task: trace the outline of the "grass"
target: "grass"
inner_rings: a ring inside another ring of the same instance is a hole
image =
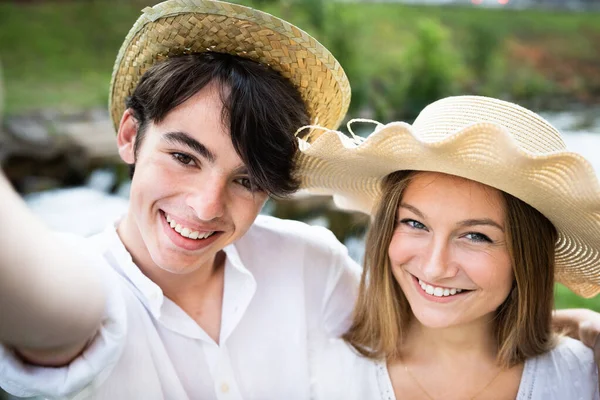
[[[110,1],[92,1],[88,2],[70,2],[17,5],[10,3],[0,3],[0,58],[4,69],[6,92],[6,113],[16,113],[46,107],[89,107],[107,104],[108,86],[113,63],[120,45],[139,12],[139,4],[121,3]]]
[[[124,37],[144,6],[154,2],[150,1],[91,0],[84,2],[75,1],[47,2],[28,4],[0,3],[0,59],[3,64],[6,81],[6,112],[11,114],[44,107],[80,107],[105,106],[113,61]],[[551,47],[556,56],[572,57],[600,64],[600,52],[595,44],[600,38],[600,27],[597,13],[562,13],[538,11],[495,10],[464,7],[433,7],[413,6],[390,3],[324,3],[333,22],[343,19],[349,22],[343,25],[352,38],[351,47],[357,54],[358,69],[368,77],[378,77],[380,69],[399,64],[406,43],[410,41],[418,23],[424,18],[437,19],[450,30],[457,49],[461,50],[471,34],[473,24],[483,24],[504,40],[517,37],[523,40],[535,40]],[[311,28],[311,13],[302,8],[301,2],[266,5],[266,10],[300,25],[320,40],[327,43],[327,35]]]

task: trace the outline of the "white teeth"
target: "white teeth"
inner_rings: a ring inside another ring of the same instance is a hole
[[[215,232],[213,231],[202,232],[197,231],[193,231],[190,229],[179,224],[172,218],[165,213],[166,219],[170,226],[172,228],[182,236],[187,238],[194,239],[205,239],[211,236]]]
[[[458,293],[462,292],[462,289],[450,288],[435,287],[426,283],[418,278],[418,282],[421,287],[427,294],[432,295],[438,297],[445,297],[454,295]]]

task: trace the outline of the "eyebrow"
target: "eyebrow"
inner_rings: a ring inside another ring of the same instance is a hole
[[[486,225],[495,227],[504,232],[504,228],[496,222],[493,220],[488,218],[485,218],[481,219],[471,219],[459,222],[459,226],[464,227],[468,227],[482,225]]]
[[[175,132],[170,132],[163,134],[162,139],[168,143],[181,145],[185,146],[192,151],[198,154],[209,161],[209,162],[214,163],[217,157],[206,147],[201,143],[189,135],[185,133],[180,131]]]
[[[470,227],[475,226],[486,225],[495,227],[504,232],[504,228],[499,224],[493,220],[488,218],[484,218],[480,219],[470,219],[458,222],[459,227]],[[424,214],[419,210],[415,207],[409,204],[405,203],[401,203],[400,206],[401,208],[405,208],[411,211],[421,218],[425,218]]]
[[[411,211],[420,217],[424,219],[425,217],[417,208],[409,204],[405,203],[401,203],[400,206],[401,208],[405,208]]]

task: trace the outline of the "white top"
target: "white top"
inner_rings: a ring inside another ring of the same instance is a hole
[[[570,338],[562,338],[557,347],[545,354],[526,360],[516,400],[600,400],[598,390],[598,377],[596,365],[593,358],[593,351],[578,341]],[[329,339],[320,351],[312,353],[312,398],[316,400],[365,400],[396,400],[385,362],[371,360],[361,356],[340,339]]]
[[[310,391],[308,349],[313,337],[336,337],[348,327],[357,289],[358,267],[348,256],[345,247],[326,229],[260,215],[246,235],[225,249],[226,257],[221,330],[219,346],[178,306],[163,295],[161,289],[137,268],[117,235],[114,224],[103,232],[89,239],[70,238],[79,251],[85,251],[91,262],[102,272],[108,293],[106,316],[101,330],[91,345],[66,368],[48,368],[25,365],[6,348],[0,346],[0,386],[13,395],[25,397],[64,398],[85,399],[216,399],[308,399]]]

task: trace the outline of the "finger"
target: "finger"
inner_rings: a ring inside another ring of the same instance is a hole
[[[585,321],[580,324],[579,336],[581,341],[587,346],[593,349],[595,357],[596,363],[600,365],[600,324],[595,324],[589,321]]]

